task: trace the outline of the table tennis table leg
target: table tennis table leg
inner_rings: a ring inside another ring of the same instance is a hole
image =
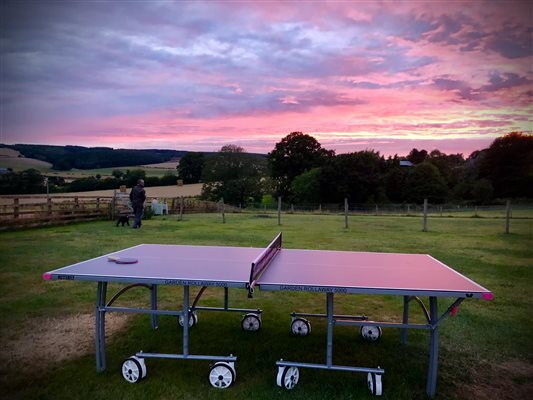
[[[403,318],[402,323],[404,324],[408,324],[409,316],[409,306],[410,300],[409,296],[404,296],[403,299],[404,305],[403,314]],[[408,329],[406,328],[402,328],[401,331],[401,344],[405,344],[407,343],[408,333]]]
[[[105,314],[107,287],[107,282],[98,282],[97,287],[96,314],[95,332],[96,340],[96,368],[97,372],[103,372],[106,368],[106,360],[105,337]]]
[[[229,292],[228,287],[224,287],[224,310],[228,310],[229,300]]]
[[[184,285],[184,289],[183,308],[182,312],[183,312],[183,357],[187,358],[189,354],[189,286]]]
[[[327,322],[327,341],[326,364],[329,369],[332,365],[333,353],[333,327],[334,323],[333,318],[333,313],[334,293],[326,293]]]
[[[151,309],[156,311],[158,307],[157,302],[157,285],[152,283],[151,288]],[[155,314],[151,314],[151,319],[152,329],[154,330],[158,328],[158,318],[157,314],[153,313]]]
[[[430,331],[429,356],[429,362],[427,386],[427,395],[431,398],[435,398],[437,380],[438,366],[439,338],[438,326],[437,322],[439,318],[438,313],[438,305],[436,297],[429,297],[430,305],[430,323],[431,327]]]

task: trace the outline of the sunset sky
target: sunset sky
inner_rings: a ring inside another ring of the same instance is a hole
[[[3,1],[1,7],[1,144],[21,143],[215,151],[227,144],[241,145],[246,151],[266,153],[287,134],[296,130],[312,135],[326,148],[341,153],[373,149],[385,155],[408,153],[413,147],[469,155],[472,151],[488,147],[495,138],[512,131],[532,131],[533,67],[533,1],[249,1],[19,1]]]

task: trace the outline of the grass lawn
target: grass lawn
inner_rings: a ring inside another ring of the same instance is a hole
[[[495,301],[467,300],[460,306],[458,314],[441,324],[440,361],[437,399],[488,398],[508,399],[524,398],[533,393],[533,301],[531,295],[533,284],[533,224],[531,219],[512,220],[510,234],[504,234],[504,219],[468,218],[430,218],[428,233],[421,232],[421,218],[397,217],[351,217],[349,228],[344,229],[344,217],[332,215],[283,215],[281,227],[274,215],[267,218],[246,214],[226,214],[226,224],[218,214],[187,215],[181,222],[173,216],[154,218],[145,222],[141,230],[116,228],[112,220],[0,233],[1,340],[4,348],[0,354],[0,399],[268,399],[363,399],[372,397],[366,388],[366,374],[300,369],[300,383],[290,392],[277,387],[275,362],[281,358],[293,361],[325,363],[326,321],[314,319],[312,334],[304,339],[290,335],[290,311],[325,312],[325,294],[259,291],[250,301],[243,290],[230,290],[230,307],[263,308],[263,328],[257,333],[243,332],[240,327],[241,314],[199,312],[199,323],[191,331],[191,354],[237,355],[237,378],[233,387],[222,391],[212,388],[207,379],[209,362],[148,359],[148,379],[134,385],[125,382],[119,370],[123,360],[141,349],[146,352],[181,352],[182,336],[175,317],[161,316],[158,331],[151,331],[148,316],[109,314],[108,319],[117,323],[107,340],[107,370],[99,375],[95,370],[92,318],[95,310],[96,284],[91,282],[42,281],[43,272],[141,243],[246,246],[264,247],[279,230],[283,231],[285,247],[363,251],[429,253],[494,292]],[[407,346],[400,345],[400,330],[384,328],[381,340],[376,343],[363,342],[356,328],[337,326],[334,330],[334,364],[385,368],[383,399],[425,399],[428,353],[428,335],[426,331],[411,330]],[[335,295],[335,313],[367,314],[372,319],[401,321],[402,298],[390,296]],[[179,309],[182,292],[181,287],[160,287],[159,308]],[[148,292],[138,287],[121,298],[122,304],[148,306]],[[222,289],[208,289],[200,305],[222,305]],[[413,305],[410,312],[416,322],[422,322],[422,316]],[[113,283],[107,292],[111,295],[122,286]],[[447,302],[440,300],[441,312]],[[199,290],[191,287],[192,296]]]

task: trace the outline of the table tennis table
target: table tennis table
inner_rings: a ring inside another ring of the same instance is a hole
[[[96,305],[96,370],[102,371],[106,369],[105,340],[105,315],[109,312],[126,312],[150,314],[152,326],[156,330],[158,315],[178,316],[183,332],[182,354],[145,353],[141,351],[126,359],[122,366],[122,375],[129,383],[136,383],[145,377],[147,372],[145,359],[158,358],[214,361],[209,370],[209,382],[216,388],[227,388],[236,380],[235,357],[232,353],[226,356],[189,354],[190,327],[197,323],[197,311],[224,311],[245,313],[241,323],[244,330],[255,331],[261,327],[261,309],[229,308],[228,303],[228,288],[245,289],[252,298],[256,287],[268,291],[306,292],[321,294],[326,296],[326,310],[325,314],[292,313],[292,334],[305,336],[311,332],[310,318],[327,318],[326,363],[306,363],[281,359],[277,363],[277,385],[292,390],[300,380],[299,368],[310,368],[367,373],[367,385],[372,394],[381,395],[383,369],[379,367],[360,367],[333,364],[333,329],[335,325],[359,326],[362,337],[373,342],[380,338],[383,327],[401,329],[401,342],[406,343],[408,329],[424,329],[430,331],[429,364],[426,390],[429,397],[435,397],[438,365],[439,327],[446,318],[455,314],[459,305],[467,298],[494,299],[491,292],[429,255],[318,250],[282,249],[282,236],[280,232],[266,248],[143,244],[44,273],[44,280],[80,280],[97,282]],[[403,297],[403,314],[401,322],[370,321],[366,315],[339,315],[334,313],[334,294],[394,295]],[[150,289],[151,308],[118,307],[113,305],[119,296],[136,285]],[[180,310],[160,310],[157,303],[157,289],[159,285],[183,286],[183,304]],[[224,287],[224,307],[200,307],[197,302],[207,287]],[[419,303],[428,323],[409,323],[409,306],[412,301]],[[107,285],[111,282],[127,283],[126,287],[107,300]],[[443,312],[439,313],[438,302],[439,298],[452,299]],[[192,305],[189,298],[190,287],[201,287]],[[429,297],[429,311],[421,298]]]

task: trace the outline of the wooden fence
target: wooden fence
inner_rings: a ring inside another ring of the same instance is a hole
[[[348,227],[348,215],[424,216],[423,230],[427,230],[427,216],[454,217],[476,217],[505,218],[507,222],[507,233],[510,218],[531,218],[532,207],[528,205],[515,208],[511,211],[510,201],[505,205],[486,206],[482,207],[450,205],[393,205],[364,205],[348,204],[347,198],[344,204],[320,205],[301,205],[283,204],[279,198],[277,204],[269,207],[259,204],[247,204],[244,208],[239,205],[224,204],[223,200],[218,202],[204,201],[189,197],[157,198],[159,203],[166,203],[169,214],[176,214],[182,219],[183,214],[200,213],[222,213],[222,219],[225,220],[225,213],[245,212],[259,214],[277,214],[279,222],[282,213],[309,213],[328,214],[345,214],[345,226]],[[114,219],[117,215],[132,214],[127,193],[117,191],[114,196],[67,196],[60,195],[42,196],[36,195],[0,196],[0,230],[70,223],[103,219]],[[153,198],[148,198],[145,206],[150,208]]]
[[[56,196],[51,197],[33,196],[2,196],[0,199],[0,229],[39,226],[111,218],[111,204],[114,197]]]
[[[76,222],[106,219],[114,219],[117,215],[127,213],[129,198],[127,193],[122,193],[117,191],[114,196],[66,196],[61,195],[45,196],[31,195],[9,196],[0,196],[0,230],[63,224]],[[221,211],[222,207],[227,207],[227,211],[232,211],[233,207],[225,206],[218,202],[203,201],[193,198],[178,197],[180,198],[158,198],[159,203],[167,203],[169,214],[199,213],[217,212]],[[145,206],[150,207],[152,199],[148,198]]]

